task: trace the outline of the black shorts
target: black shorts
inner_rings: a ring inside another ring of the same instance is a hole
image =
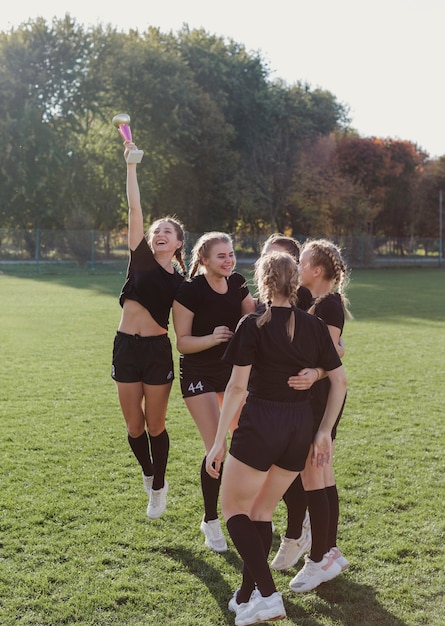
[[[229,453],[242,462],[260,471],[268,471],[273,464],[290,471],[300,471],[304,468],[312,440],[313,423],[312,410],[309,401],[297,403],[278,402],[248,397],[240,416],[238,428],[234,431]]]
[[[180,385],[183,398],[192,397],[206,393],[215,392],[224,392],[231,375],[232,369],[232,365],[222,360],[211,363],[202,364],[191,362],[181,355],[179,360],[180,374]]]
[[[111,377],[116,381],[125,383],[140,382],[152,385],[160,385],[172,382],[174,378],[174,372],[171,343],[167,334],[155,336],[143,337],[136,335],[131,335],[118,331],[114,340]]]

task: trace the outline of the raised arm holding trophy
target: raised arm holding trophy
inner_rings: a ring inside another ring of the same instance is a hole
[[[111,376],[115,382],[120,406],[126,425],[128,442],[142,474],[142,485],[149,499],[146,513],[150,520],[159,518],[164,512],[167,505],[168,482],[165,478],[169,452],[169,437],[166,427],[166,417],[169,397],[174,377],[174,368],[172,348],[168,333],[169,318],[174,297],[183,282],[186,269],[183,257],[184,229],[178,220],[168,216],[155,219],[146,232],[137,174],[137,164],[142,160],[143,150],[138,150],[132,139],[128,114],[119,114],[112,119],[124,141],[124,155],[126,174],[126,191],[128,206],[128,243],[129,259],[126,276],[119,298],[122,312],[113,346]]]
[[[114,125],[117,129],[124,141],[132,141],[132,135],[130,125],[130,115],[123,113],[121,113],[114,116],[112,121]],[[130,150],[126,159],[127,163],[140,163],[144,154],[143,150]]]

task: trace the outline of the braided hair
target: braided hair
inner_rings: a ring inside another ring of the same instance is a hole
[[[174,261],[181,269],[185,275],[187,270],[184,258],[184,252],[185,230],[181,222],[174,216],[166,216],[158,219],[150,226],[145,236],[149,244],[150,244],[154,232],[161,222],[165,222],[170,223],[175,230],[178,240],[182,243],[181,247],[176,250],[174,254]]]
[[[292,306],[295,306],[297,300],[298,280],[298,269],[293,256],[286,252],[274,251],[259,257],[255,264],[255,277],[260,301],[267,303],[264,313],[257,320],[257,326],[261,327],[271,320],[271,306],[272,302],[276,296],[281,296],[289,299]],[[295,333],[295,314],[293,310],[287,323],[287,332],[290,340],[292,341]]]
[[[284,235],[280,233],[273,233],[264,243],[262,249],[261,254],[268,254],[268,249],[275,245],[280,247],[293,256],[296,262],[300,261],[299,260],[301,247],[299,242],[292,237]]]
[[[210,257],[210,250],[215,244],[224,243],[231,245],[233,248],[233,242],[231,236],[225,233],[216,231],[212,231],[204,234],[199,238],[192,249],[190,265],[190,279],[197,273],[199,273],[203,264],[201,259]]]
[[[346,288],[349,282],[349,276],[347,268],[342,256],[340,248],[330,241],[325,239],[318,240],[311,240],[304,243],[302,252],[310,251],[310,265],[313,267],[319,267],[323,270],[324,278],[330,281],[332,286],[331,291],[315,299],[314,303],[308,312],[313,313],[317,304],[332,293],[338,293],[340,297],[346,319],[354,319],[349,309],[349,302],[346,296]]]

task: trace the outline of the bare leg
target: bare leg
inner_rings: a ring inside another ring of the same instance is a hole
[[[273,511],[283,494],[296,476],[297,472],[290,472],[274,466],[267,472],[261,472],[239,461],[229,454],[226,460],[226,465],[222,480],[221,503],[228,530],[235,545],[244,562],[243,589],[247,591],[248,585],[255,581],[263,597],[269,596],[276,591],[268,562],[268,549],[265,544],[265,533],[267,529],[271,538],[271,522]],[[265,523],[269,524],[268,529],[260,527]]]

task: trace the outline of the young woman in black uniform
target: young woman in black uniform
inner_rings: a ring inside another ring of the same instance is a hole
[[[213,442],[218,425],[221,405],[225,388],[231,372],[231,365],[220,361],[227,343],[232,336],[239,319],[245,314],[254,310],[255,304],[243,275],[233,271],[236,263],[231,237],[225,233],[209,232],[200,237],[192,251],[190,281],[184,283],[176,295],[173,305],[173,317],[177,346],[180,353],[180,378],[182,394],[186,405],[198,428],[207,452]],[[219,553],[228,549],[218,518],[217,509],[220,482],[210,478],[205,472],[205,456],[201,466],[201,484],[204,502],[204,515],[200,527],[205,536],[205,546]]]
[[[296,593],[312,590],[324,581],[324,573],[319,564],[327,551],[335,561],[332,571],[336,570],[336,576],[350,565],[337,547],[337,532],[339,507],[332,462],[322,467],[313,466],[309,452],[305,467],[301,474],[301,482],[295,481],[286,493],[284,498],[288,509],[288,526],[278,552],[271,566],[277,569],[286,569],[295,563],[302,554],[304,529],[295,527],[295,520],[301,520],[308,505],[312,529],[312,543],[310,555],[305,557],[305,565],[289,584]],[[351,318],[345,293],[347,281],[347,270],[339,248],[328,240],[313,240],[305,243],[301,252],[299,273],[300,283],[309,289],[313,296],[313,303],[309,311],[321,319],[326,323],[334,345],[340,357],[344,355],[344,346],[341,338],[345,317]],[[311,403],[314,415],[314,433],[321,420],[326,406],[330,383],[325,377],[313,386],[311,394]],[[343,409],[342,405],[331,433],[334,447],[337,428]]]
[[[288,560],[298,550],[296,562],[300,557],[311,545],[311,531],[308,510],[304,509],[302,514],[299,507],[292,516],[293,508],[289,508],[288,513],[288,526],[286,534],[281,536],[281,546],[287,548],[286,556]],[[274,251],[288,252],[298,265],[301,252],[301,245],[295,238],[278,233],[273,233],[264,243],[260,255],[268,254]],[[294,389],[307,390],[319,379],[319,370],[312,368],[304,368],[294,380]],[[312,293],[300,283],[297,292],[297,307],[307,312],[312,303]],[[280,551],[270,565],[276,569],[285,569],[281,567],[275,567],[277,560],[279,565],[283,563],[282,550]],[[301,478],[299,474],[294,482],[300,484],[299,494],[304,496],[304,491],[301,482]],[[298,540],[289,539],[293,527],[299,529],[297,536]],[[286,501],[288,497],[293,498],[292,490],[288,489],[282,498]],[[292,554],[290,554],[289,546],[292,546]]]
[[[113,348],[112,377],[116,384],[120,404],[127,428],[129,444],[142,469],[143,484],[149,498],[147,515],[151,520],[160,517],[165,510],[168,487],[165,475],[169,449],[169,439],[165,424],[168,401],[174,375],[171,344],[167,333],[169,316],[174,296],[185,278],[175,269],[174,262],[186,271],[182,255],[184,236],[183,228],[177,220],[170,217],[161,218],[152,224],[147,234],[144,233],[144,223],[135,163],[127,163],[127,194],[129,210],[128,241],[130,255],[126,279],[119,298],[122,309],[122,313]],[[126,142],[124,156],[137,147],[132,142]]]
[[[261,251],[261,255],[269,254],[274,251],[289,253],[294,259],[297,265],[300,259],[301,247],[300,243],[292,237],[277,233],[273,233],[264,243]],[[298,379],[294,379],[294,388],[301,390],[309,389],[319,377],[319,372],[313,368],[306,368],[298,373]],[[307,311],[312,304],[312,293],[300,283],[297,290],[297,301],[296,306],[303,311]],[[305,523],[308,527],[310,532],[308,517],[305,517]],[[264,303],[258,303],[258,310],[264,307]]]
[[[299,262],[301,251],[301,245],[295,238],[279,233],[273,233],[263,244],[261,252],[261,256],[274,251],[282,251],[287,252],[294,258],[297,265]],[[306,312],[312,303],[312,295],[308,289],[300,284],[297,291],[297,306]]]
[[[226,390],[216,437],[207,455],[206,468],[210,476],[218,479],[226,451],[226,434],[249,388],[249,393],[240,415],[238,428],[234,431],[222,478],[221,495],[222,510],[230,536],[244,562],[242,584],[229,602],[229,608],[236,613],[235,625],[243,626],[286,617],[281,595],[277,590],[267,561],[272,539],[272,515],[278,502],[304,465],[312,440],[312,415],[308,391],[295,390],[289,384],[289,377],[303,369],[320,367],[326,371],[331,383],[326,410],[314,440],[313,462],[320,466],[330,461],[332,444],[330,433],[345,397],[346,379],[342,365],[325,324],[315,316],[309,315],[294,306],[298,287],[298,271],[294,259],[287,253],[274,252],[260,257],[256,265],[256,278],[260,301],[266,303],[266,309],[246,316],[239,325],[223,357],[233,368]]]

